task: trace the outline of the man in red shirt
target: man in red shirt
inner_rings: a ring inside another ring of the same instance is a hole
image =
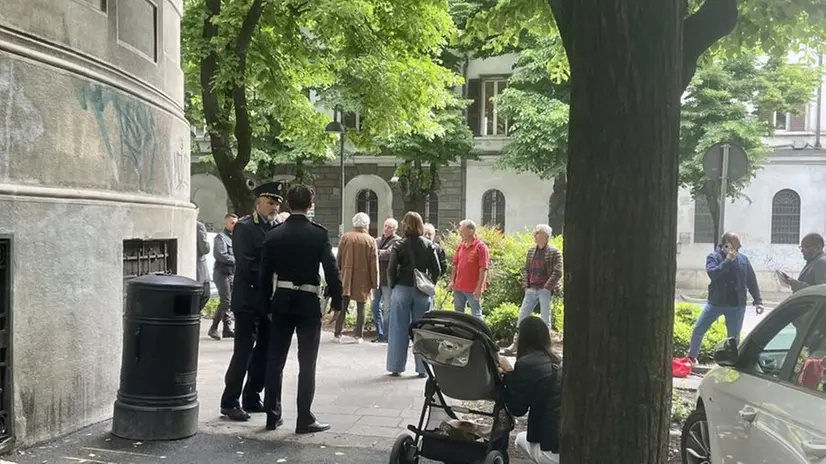
[[[470,220],[464,220],[460,222],[459,231],[462,240],[453,258],[453,263],[450,288],[453,292],[454,298],[454,309],[458,312],[465,312],[465,307],[470,306],[472,315],[480,319],[483,319],[480,303],[482,294],[486,287],[486,281],[489,264],[489,252],[487,247],[476,235],[476,224]]]

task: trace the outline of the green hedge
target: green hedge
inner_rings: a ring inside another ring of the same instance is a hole
[[[702,310],[701,306],[694,304],[680,302],[676,304],[675,309],[673,352],[675,357],[682,357],[687,356],[693,328]],[[714,349],[719,343],[727,337],[727,330],[722,318],[716,321],[707,332],[702,342],[699,357],[699,362],[704,363],[712,362]]]

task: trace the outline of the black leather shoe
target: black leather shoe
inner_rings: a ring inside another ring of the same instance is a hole
[[[262,413],[266,412],[265,406],[262,401],[258,400],[248,401],[243,403],[242,408],[247,412],[252,414],[257,413]]]
[[[220,412],[224,416],[233,421],[248,421],[251,416],[241,408],[236,406],[232,408],[221,408]]]
[[[313,422],[313,423],[306,426],[296,427],[295,434],[306,434],[322,432],[326,431],[330,429],[330,425],[321,423],[317,421]]]
[[[283,425],[283,419],[271,414],[267,414],[266,425],[266,430],[271,430],[269,431],[275,430]]]
[[[222,335],[223,338],[234,338],[235,334],[233,330],[232,332],[231,330],[229,331],[224,331]]]

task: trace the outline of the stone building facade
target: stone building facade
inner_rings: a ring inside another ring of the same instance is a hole
[[[766,290],[779,291],[775,270],[796,274],[804,264],[797,247],[799,238],[809,232],[826,233],[826,197],[822,193],[826,177],[826,152],[821,148],[826,109],[813,95],[810,103],[797,115],[789,113],[761,115],[775,127],[775,134],[765,142],[774,149],[742,196],[727,207],[726,229],[740,233],[744,242],[743,252],[751,257],[761,285]],[[478,159],[456,164],[442,170],[442,188],[438,195],[438,226],[443,231],[465,217],[482,224],[496,224],[507,232],[531,230],[536,224],[548,222],[553,181],[541,179],[532,174],[497,169],[497,161],[508,141],[508,122],[498,117],[494,96],[499,95],[507,86],[507,77],[512,74],[515,58],[512,54],[471,60],[465,69],[466,95],[473,103],[468,109],[467,122],[474,134]],[[706,254],[713,248],[714,238],[707,206],[693,200],[687,190],[679,193],[677,276],[678,287],[703,289],[708,282],[704,266]],[[344,196],[345,226],[352,214],[366,208],[369,202],[359,201],[358,192],[371,191],[376,193],[377,218],[404,213],[397,189],[390,183],[397,159],[354,156],[346,159]],[[337,236],[340,186],[338,160],[316,170],[318,190],[317,219],[331,230],[331,236]],[[226,210],[226,195],[219,181],[214,177],[197,175],[192,185],[211,185],[214,190],[193,196],[195,203],[219,205],[214,217],[223,216]],[[290,180],[287,168],[277,180]]]
[[[180,28],[183,0],[5,0],[0,8],[0,383],[0,446],[28,445],[64,434],[110,417],[119,382],[125,281],[137,275],[155,271],[168,271],[195,276],[195,210],[190,201],[190,133],[183,109],[183,76],[180,65]]]

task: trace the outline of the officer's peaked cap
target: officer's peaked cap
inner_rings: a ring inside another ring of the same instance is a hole
[[[252,191],[256,197],[269,197],[283,203],[283,196],[287,188],[286,182],[269,182],[258,186]]]

